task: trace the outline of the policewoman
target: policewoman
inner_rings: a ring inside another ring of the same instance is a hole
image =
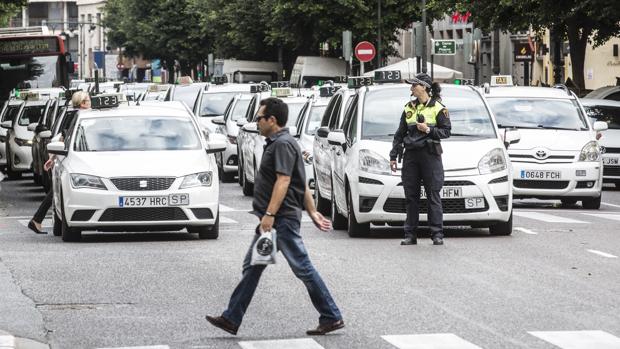
[[[420,197],[422,184],[426,193],[428,212],[428,224],[434,245],[443,245],[443,212],[440,194],[444,180],[444,174],[441,155],[442,151],[440,140],[450,137],[451,125],[447,109],[441,103],[440,93],[441,89],[438,83],[433,83],[429,75],[421,73],[411,80],[406,80],[411,86],[411,101],[406,104],[400,120],[399,126],[394,136],[393,145],[390,155],[390,165],[392,172],[397,170],[397,158],[403,157],[402,172],[401,176],[406,198],[406,221],[404,227],[404,238],[400,245],[417,245],[417,230],[419,223]]]

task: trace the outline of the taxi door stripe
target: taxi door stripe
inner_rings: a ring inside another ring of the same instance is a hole
[[[382,338],[399,349],[421,349],[425,348],[440,349],[482,349],[482,348],[457,336],[457,335],[450,333],[438,333],[434,334],[399,335],[388,335],[382,336]]]
[[[615,349],[620,348],[620,338],[614,336],[609,333],[600,330],[598,331],[532,331],[528,333],[560,348],[565,349],[590,349],[594,348],[599,349]]]
[[[562,217],[548,214],[536,212],[525,212],[513,211],[513,214],[520,217],[552,223],[581,223],[586,224],[590,222],[588,222]]]

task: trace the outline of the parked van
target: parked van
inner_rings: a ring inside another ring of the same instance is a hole
[[[244,83],[265,81],[268,82],[280,80],[282,69],[282,64],[278,62],[257,61],[253,61],[229,59],[216,59],[214,65],[214,76],[226,76],[228,82],[235,83]]]
[[[336,58],[305,56],[298,56],[291,72],[290,83],[291,87],[309,88],[318,84],[319,81],[332,80],[336,77],[346,75],[346,61]]]

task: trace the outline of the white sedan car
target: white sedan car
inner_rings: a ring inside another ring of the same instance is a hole
[[[207,143],[195,118],[187,109],[178,107],[178,101],[151,106],[133,106],[115,107],[99,110],[80,111],[73,127],[67,132],[68,136],[65,142],[53,142],[48,145],[49,152],[60,157],[53,171],[54,209],[54,236],[62,235],[63,241],[80,241],[82,230],[113,231],[154,231],[187,229],[191,233],[198,233],[200,238],[215,239],[219,234],[219,189],[217,169],[213,153],[225,150],[225,141],[221,135],[215,136]]]

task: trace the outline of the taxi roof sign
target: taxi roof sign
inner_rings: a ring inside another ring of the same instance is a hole
[[[292,96],[293,94],[291,88],[287,87],[284,87],[280,88],[272,88],[271,92],[271,96],[276,97],[285,97]]]
[[[513,82],[512,77],[511,75],[492,75],[491,78],[490,82],[490,86],[513,86]]]
[[[274,81],[270,83],[271,88],[283,88],[290,87],[290,82],[288,81]]]
[[[120,102],[118,95],[114,94],[110,95],[100,95],[91,97],[91,109],[102,109],[115,107],[119,106]]]
[[[374,78],[374,82],[381,83],[398,83],[402,82],[402,80],[401,71],[397,70],[391,71],[393,70],[387,70],[383,71],[375,71]]]
[[[226,76],[225,75],[223,76],[214,76],[211,78],[211,82],[216,85],[220,85],[228,82],[228,80]]]
[[[339,89],[340,89],[340,86],[323,86],[319,88],[319,96],[322,97],[329,97],[333,96],[335,92]]]
[[[348,88],[355,89],[360,88],[363,86],[368,86],[373,85],[373,81],[372,77],[357,76],[355,77],[349,77],[347,83]]]
[[[251,85],[250,88],[250,92],[253,93],[265,92],[269,91],[270,87],[269,85],[263,84],[259,84],[255,85]]]

